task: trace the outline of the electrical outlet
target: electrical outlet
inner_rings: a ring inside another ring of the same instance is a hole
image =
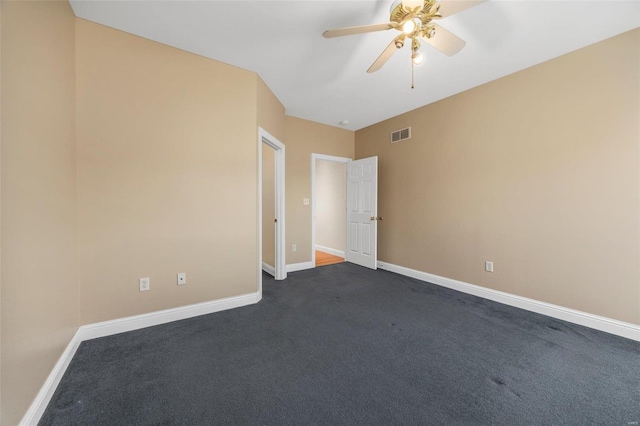
[[[147,276],[147,278],[140,278],[139,281],[139,291],[146,291],[150,290],[150,280]]]
[[[186,283],[186,273],[178,273],[177,276],[177,284],[180,285],[185,285]]]
[[[486,261],[485,264],[485,271],[488,272],[492,272],[494,271],[493,262],[491,261]]]
[[[309,198],[303,198],[303,205],[309,205],[310,203]]]
[[[296,252],[297,251],[297,247],[296,244],[293,244],[292,247],[292,252]]]

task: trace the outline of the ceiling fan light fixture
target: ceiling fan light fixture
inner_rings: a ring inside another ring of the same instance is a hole
[[[391,57],[395,51],[403,47],[406,41],[411,42],[411,51],[412,87],[413,89],[413,67],[422,63],[425,58],[419,51],[420,47],[419,38],[426,42],[447,56],[451,56],[459,52],[465,45],[464,40],[433,22],[432,20],[450,16],[461,11],[482,3],[489,0],[448,0],[441,2],[441,0],[393,0],[390,9],[389,21],[384,23],[342,28],[324,31],[323,36],[327,38],[390,30],[392,29],[401,32],[387,46],[367,70],[367,74],[378,71]],[[440,10],[446,5],[445,10]]]
[[[424,0],[402,0],[402,5],[405,10],[409,12],[417,11],[423,8],[424,6]]]
[[[409,19],[411,20],[408,20],[404,23],[402,28],[404,33],[408,35],[411,34],[415,31],[417,26],[416,21],[415,23],[413,19]]]
[[[424,37],[429,38],[431,38],[435,36],[436,35],[436,31],[434,27],[429,27],[424,30]]]
[[[411,51],[412,49],[411,56],[412,64],[415,65],[420,65],[424,60],[424,56],[419,50],[421,46],[419,41],[417,39],[413,39],[412,42]]]

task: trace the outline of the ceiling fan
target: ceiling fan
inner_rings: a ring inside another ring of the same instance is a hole
[[[432,21],[440,18],[447,17],[489,0],[397,0],[391,6],[389,22],[384,23],[327,30],[323,34],[324,38],[328,38],[394,29],[400,32],[390,43],[368,69],[368,74],[380,69],[398,49],[402,48],[407,41],[411,43],[412,70],[414,65],[418,65],[423,62],[425,56],[419,51],[421,39],[446,55],[451,56],[459,52],[467,44],[463,40]]]

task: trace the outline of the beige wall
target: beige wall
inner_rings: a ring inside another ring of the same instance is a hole
[[[263,148],[262,203],[262,261],[275,267],[275,228],[274,224],[275,214],[275,159],[274,150],[265,144]],[[257,80],[257,124],[284,144],[285,108],[258,75]]]
[[[379,155],[379,214],[386,218],[379,226],[379,260],[635,324],[640,324],[640,213],[639,122],[640,30],[635,30],[356,132],[356,158]],[[390,145],[390,131],[412,125],[412,140]],[[495,261],[495,273],[484,273],[484,260]]]
[[[346,236],[346,168],[345,163],[325,160],[316,160],[315,170],[316,174],[316,245],[325,247],[344,252]]]
[[[285,109],[278,99],[260,77],[256,75],[257,81],[257,118],[258,126],[261,127],[283,143],[285,134]]]
[[[75,332],[79,323],[79,297],[76,260],[76,187],[74,133],[75,102],[74,95],[74,17],[68,2],[27,2],[3,1],[1,23],[2,78],[1,173],[1,244],[2,248],[1,357],[2,398],[0,402],[1,425],[15,425],[20,421]]]
[[[293,117],[285,116],[286,173],[286,248],[286,264],[292,264],[310,261],[312,257],[311,236],[311,205],[303,205],[303,198],[311,198],[311,154],[314,153],[353,158],[354,152],[354,132]],[[297,244],[297,252],[292,252],[292,244]]]
[[[77,19],[77,137],[80,274],[82,296],[81,322],[86,324],[257,291],[257,141],[256,122],[257,77],[253,73],[83,20]],[[139,277],[150,277],[151,291],[138,292]],[[187,285],[178,287],[175,281],[177,272],[187,272]]]
[[[640,323],[640,200],[638,114],[639,34],[637,30],[357,132],[348,131],[284,115],[284,108],[256,74],[75,18],[67,2],[1,2],[1,195],[0,424],[15,424],[21,418],[79,325],[257,291],[257,125],[262,127],[286,144],[287,264],[311,261],[311,211],[301,200],[310,197],[310,153],[353,157],[355,142],[357,158],[380,155],[380,214],[386,217],[380,228],[379,254],[382,260],[489,287],[634,323]],[[389,131],[412,124],[414,139],[391,146],[388,142]],[[151,292],[138,292],[138,277],[151,277]],[[484,259],[496,262],[494,274],[482,273]],[[176,273],[187,272],[187,286],[176,286]]]

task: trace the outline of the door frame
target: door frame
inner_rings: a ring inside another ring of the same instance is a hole
[[[262,296],[262,219],[263,214],[262,207],[262,182],[263,162],[262,158],[263,150],[263,143],[274,149],[275,153],[275,212],[277,220],[275,228],[275,275],[275,280],[284,280],[287,276],[286,268],[285,231],[285,145],[267,131],[261,127],[258,127],[258,266],[258,272],[259,292]]]
[[[317,194],[316,187],[316,160],[332,161],[342,163],[347,163],[352,161],[352,158],[343,157],[312,153],[311,156],[311,220],[312,229],[311,244],[311,256],[313,268],[315,268],[316,258],[315,250],[316,232],[316,198]],[[345,179],[346,177],[347,169],[345,166]],[[346,216],[346,209],[345,214]]]

